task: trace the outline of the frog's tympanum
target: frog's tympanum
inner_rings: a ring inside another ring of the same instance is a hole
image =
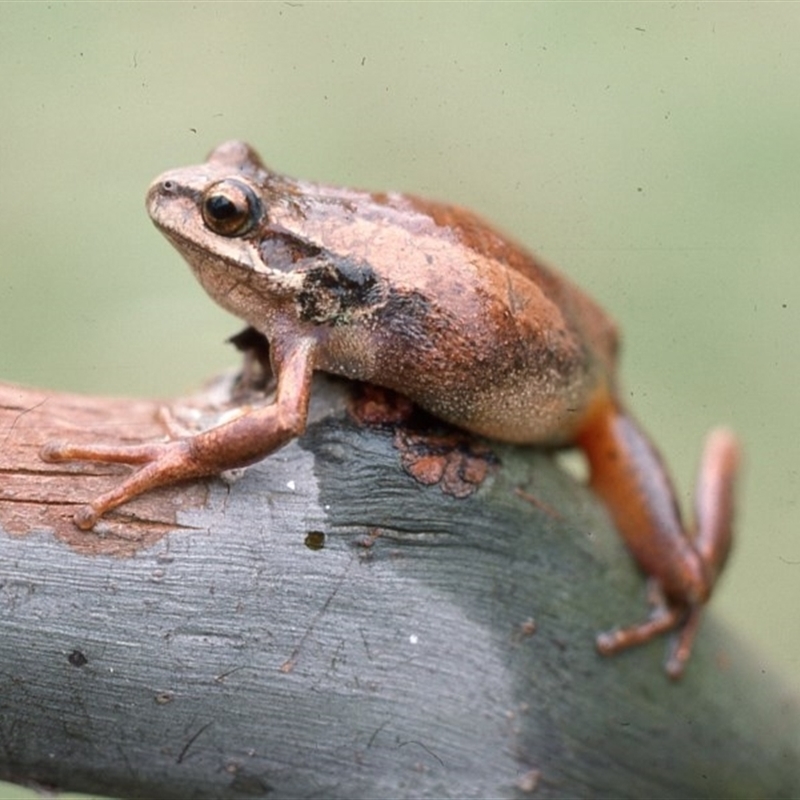
[[[695,527],[683,526],[670,479],[657,450],[623,405],[617,383],[617,330],[605,312],[577,287],[467,210],[396,193],[370,193],[299,181],[270,171],[248,145],[232,140],[216,148],[204,164],[163,173],[147,191],[147,208],[155,223],[189,263],[198,280],[215,301],[266,336],[277,388],[274,402],[207,431],[166,442],[127,447],[50,444],[42,452],[46,461],[89,460],[135,464],[139,468],[113,490],[97,497],[76,515],[77,526],[90,530],[101,515],[152,488],[253,463],[300,435],[306,426],[312,372],[318,370],[394,389],[441,419],[483,436],[512,443],[578,447],[586,453],[593,489],[602,497],[639,567],[650,577],[660,599],[646,622],[598,635],[598,651],[608,655],[673,629],[677,632],[665,666],[670,676],[679,677],[688,658],[701,613],[727,557],[732,540],[733,486],[739,458],[736,439],[728,430],[716,429],[708,437],[698,479]]]

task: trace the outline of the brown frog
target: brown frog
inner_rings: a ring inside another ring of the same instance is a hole
[[[202,165],[169,171],[156,179],[147,193],[147,208],[154,222],[186,259],[200,282],[215,301],[266,336],[277,387],[274,402],[205,432],[167,442],[127,447],[49,443],[41,454],[46,461],[90,460],[140,465],[129,477],[76,513],[76,525],[88,531],[105,512],[155,487],[254,463],[301,434],[306,424],[312,373],[318,370],[394,389],[440,418],[475,433],[511,443],[580,447],[587,456],[592,486],[607,505],[634,558],[653,584],[658,597],[648,621],[598,635],[598,651],[608,655],[670,630],[678,630],[665,667],[671,676],[679,677],[688,658],[701,613],[727,557],[732,539],[734,481],[739,459],[736,437],[724,428],[711,432],[705,446],[697,489],[695,526],[687,529],[681,521],[673,486],[656,448],[624,408],[616,381],[618,338],[614,323],[585,293],[469,211],[397,193],[371,193],[294,180],[267,169],[249,145],[232,140],[217,147]]]

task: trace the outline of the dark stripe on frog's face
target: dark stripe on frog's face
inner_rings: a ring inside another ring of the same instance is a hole
[[[339,325],[348,323],[354,314],[371,310],[380,300],[381,295],[379,278],[368,264],[345,258],[313,266],[303,273],[303,285],[297,296],[297,303],[300,318],[304,321],[318,324]]]

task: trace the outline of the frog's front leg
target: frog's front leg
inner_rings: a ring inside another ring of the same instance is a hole
[[[605,502],[629,549],[641,568],[653,580],[656,599],[650,619],[642,623],[600,634],[596,642],[601,654],[611,654],[651,639],[664,632],[678,629],[666,662],[667,673],[674,678],[679,678],[690,655],[702,608],[709,598],[730,551],[734,510],[734,484],[739,461],[738,442],[732,433],[724,429],[712,431],[706,442],[696,490],[695,527],[688,532],[682,523],[673,487],[663,462],[653,444],[631,418],[610,401],[591,420],[578,440],[587,455],[591,473],[591,485]]]
[[[167,442],[129,446],[97,445],[73,445],[68,443],[52,442],[45,445],[40,454],[42,459],[49,462],[80,460],[143,465],[115,488],[97,497],[75,513],[75,523],[83,530],[90,530],[103,514],[149,490],[184,480],[217,474],[225,470],[254,463],[302,433],[306,426],[313,364],[313,343],[301,340],[276,365],[278,384],[275,402],[219,426],[189,437]]]

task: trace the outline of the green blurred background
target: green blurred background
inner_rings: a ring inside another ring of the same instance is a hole
[[[191,389],[239,358],[223,341],[239,324],[212,303],[146,217],[142,203],[148,182],[165,168],[200,162],[213,145],[231,136],[250,140],[273,168],[301,177],[362,187],[407,190],[467,205],[493,220],[579,281],[615,315],[625,335],[624,382],[632,406],[672,464],[685,507],[690,508],[694,470],[706,429],[722,421],[739,431],[748,453],[735,556],[713,603],[715,611],[747,636],[762,655],[765,674],[784,673],[800,688],[800,520],[798,464],[800,253],[800,5],[754,3],[483,3],[461,4],[187,3],[32,3],[0,4],[0,379],[60,390],[168,397]]]

